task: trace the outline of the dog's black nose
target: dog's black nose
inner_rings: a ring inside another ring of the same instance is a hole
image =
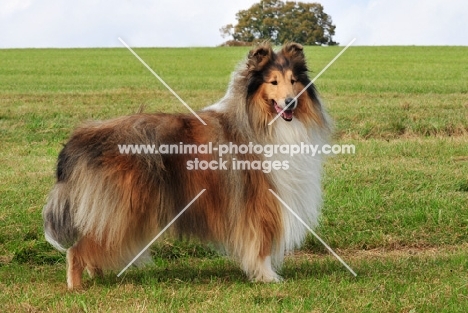
[[[285,104],[288,110],[292,110],[295,109],[297,104],[295,98],[293,98],[289,97],[285,99]]]

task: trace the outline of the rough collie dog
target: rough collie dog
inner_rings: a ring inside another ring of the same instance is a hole
[[[281,280],[276,271],[281,265],[285,254],[300,245],[306,236],[307,230],[268,189],[271,189],[311,227],[316,227],[320,211],[322,159],[320,155],[300,154],[292,156],[278,153],[269,156],[252,152],[221,156],[227,163],[225,168],[216,170],[188,168],[187,164],[195,159],[208,161],[219,160],[219,152],[203,153],[196,151],[187,154],[139,153],[121,153],[118,146],[124,144],[183,145],[272,145],[311,144],[322,145],[327,142],[330,131],[328,118],[312,85],[295,100],[294,99],[310,81],[302,46],[294,43],[287,44],[275,53],[269,44],[264,43],[251,50],[232,76],[226,95],[218,102],[198,112],[207,125],[203,125],[193,114],[136,114],[106,121],[92,122],[76,129],[59,154],[56,172],[56,183],[43,210],[45,237],[56,249],[66,252],[68,289],[80,288],[84,269],[92,276],[109,269],[118,270],[128,264],[202,189],[207,189],[175,222],[168,230],[172,235],[197,238],[220,247],[228,256],[237,261],[251,281],[274,282]],[[275,161],[288,165],[274,168],[270,171],[255,169],[241,169],[231,166],[235,160],[254,162]],[[137,260],[136,265],[152,258],[146,252]],[[288,105],[290,105],[272,125],[267,125]]]

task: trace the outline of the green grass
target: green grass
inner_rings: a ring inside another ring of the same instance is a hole
[[[162,241],[153,248],[155,264],[144,269],[130,269],[120,279],[113,273],[96,280],[85,279],[85,290],[71,293],[66,290],[64,256],[54,250],[43,238],[41,212],[46,196],[54,182],[54,167],[58,152],[74,127],[84,120],[109,118],[134,112],[143,104],[147,111],[187,112],[183,106],[125,49],[46,49],[0,50],[0,305],[4,311],[19,312],[57,311],[84,312],[209,311],[246,312],[464,312],[468,304],[468,123],[468,47],[352,47],[315,83],[335,122],[335,142],[356,145],[356,155],[342,155],[327,159],[324,183],[325,201],[322,222],[317,231],[359,274],[355,279],[313,238],[309,237],[300,253],[289,257],[282,272],[285,282],[280,284],[255,284],[248,282],[236,265],[197,243]],[[192,108],[202,108],[223,96],[233,69],[248,51],[244,48],[145,49],[134,49]],[[306,47],[306,54],[313,77],[340,51],[341,47]]]

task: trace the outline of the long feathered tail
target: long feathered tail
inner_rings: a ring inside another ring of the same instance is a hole
[[[74,225],[72,212],[70,209],[70,203],[68,197],[68,193],[66,190],[66,183],[57,183],[52,190],[49,195],[47,203],[44,207],[42,212],[44,223],[45,239],[51,244],[60,251],[64,252],[76,242],[78,238],[78,231]]]

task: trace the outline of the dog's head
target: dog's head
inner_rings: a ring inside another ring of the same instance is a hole
[[[279,52],[275,53],[269,44],[262,44],[249,52],[247,63],[248,76],[249,80],[248,85],[248,97],[253,106],[261,106],[260,110],[269,115],[270,119],[278,114],[281,114],[282,119],[289,122],[293,119],[300,108],[303,97],[297,97],[309,83],[308,72],[302,46],[295,43],[290,43],[283,46]],[[313,96],[312,101],[316,100],[315,92],[312,85],[310,92],[304,90],[305,96]]]

